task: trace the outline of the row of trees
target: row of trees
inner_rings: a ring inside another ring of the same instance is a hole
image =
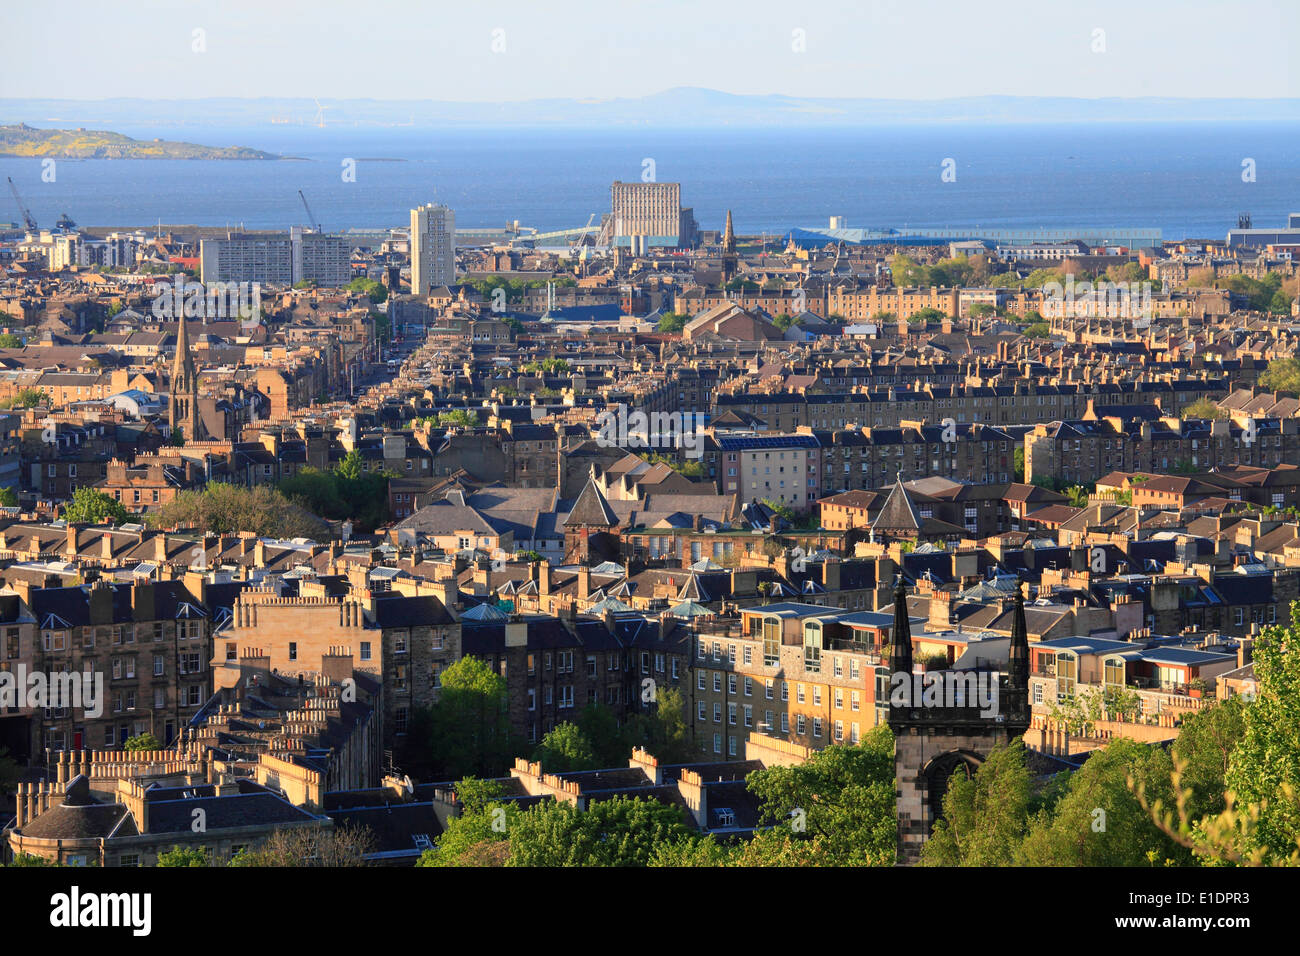
[[[420,866],[678,866],[893,865],[895,848],[893,738],[886,726],[870,732],[858,746],[830,746],[799,767],[770,767],[750,774],[745,783],[759,805],[762,830],[749,842],[725,843],[695,831],[678,807],[647,799],[622,797],[592,804],[583,812],[564,802],[544,802],[525,809],[502,800],[505,791],[494,780],[464,779],[455,787],[464,812],[451,820],[436,847],[423,853]]]
[[[449,666],[441,673],[439,700],[412,715],[408,748],[402,756],[403,765],[414,774],[428,779],[458,779],[464,777],[490,777],[505,774],[516,756],[529,754],[553,771],[578,771],[625,764],[632,747],[644,747],[666,762],[688,762],[697,752],[692,745],[681,692],[671,688],[658,690],[656,709],[635,714],[621,724],[611,709],[602,703],[589,704],[571,721],[553,728],[535,748],[510,730],[506,679],[477,657],[467,656]]]

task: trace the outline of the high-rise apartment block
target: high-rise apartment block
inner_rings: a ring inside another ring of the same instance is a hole
[[[411,210],[410,253],[412,268],[411,292],[415,295],[428,295],[433,288],[453,284],[455,279],[455,213],[444,205],[426,204]]]
[[[291,286],[301,281],[314,281],[318,286],[342,286],[351,281],[351,243],[345,238],[307,231],[294,226],[288,233],[230,234],[225,238],[203,239],[200,245],[201,282],[256,282],[269,285]]]

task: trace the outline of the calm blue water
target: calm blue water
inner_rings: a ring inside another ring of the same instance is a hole
[[[276,126],[243,129],[123,127],[119,131],[138,138],[166,137],[216,145],[242,145],[306,158],[304,162],[59,161],[54,183],[42,182],[39,160],[0,159],[0,175],[12,176],[39,223],[49,225],[64,211],[81,225],[146,225],[154,222],[280,228],[306,221],[296,192],[301,187],[326,230],[407,224],[411,206],[433,199],[455,208],[459,227],[495,227],[513,219],[544,230],[581,225],[609,207],[609,185],[614,179],[640,180],[644,158],[654,159],[658,180],[683,182],[683,204],[693,206],[702,228],[720,228],[729,207],[742,234],[824,225],[831,214],[845,216],[850,226],[1160,227],[1166,238],[1222,237],[1240,212],[1252,212],[1256,226],[1283,225],[1287,213],[1300,210],[1300,125],[1200,124],[1154,126],[1108,124],[1076,126],[887,127],[847,131],[502,131]],[[940,165],[947,156],[957,160],[957,182],[942,183]],[[358,159],[356,183],[341,181],[342,159]],[[1256,182],[1242,182],[1242,159],[1256,160]],[[0,219],[19,219],[17,210],[6,190]]]

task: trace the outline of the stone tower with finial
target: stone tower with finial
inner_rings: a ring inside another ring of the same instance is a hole
[[[1023,737],[1029,726],[1029,651],[1022,590],[1019,583],[1012,608],[1006,670],[1000,671],[983,662],[961,670],[951,668],[914,676],[909,617],[901,575],[896,589],[894,621],[890,636],[888,665],[890,672],[889,724],[895,736],[896,803],[899,865],[913,865],[919,861],[921,850],[942,813],[943,799],[953,774],[973,774],[996,745]],[[982,680],[985,688],[998,688],[992,709],[984,707],[975,690]],[[917,696],[917,682],[939,682],[940,691],[931,702],[929,691]]]

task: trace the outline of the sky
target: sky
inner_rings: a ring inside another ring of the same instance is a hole
[[[285,96],[329,98],[424,99],[493,102],[555,97],[604,99],[647,95],[680,85],[744,94],[927,99],[975,95],[1122,97],[1300,97],[1300,0],[1101,0],[843,0],[567,0],[558,3],[469,0],[51,0],[35,4],[4,0],[4,36],[0,40],[0,97],[92,99],[106,97],[172,98]]]

